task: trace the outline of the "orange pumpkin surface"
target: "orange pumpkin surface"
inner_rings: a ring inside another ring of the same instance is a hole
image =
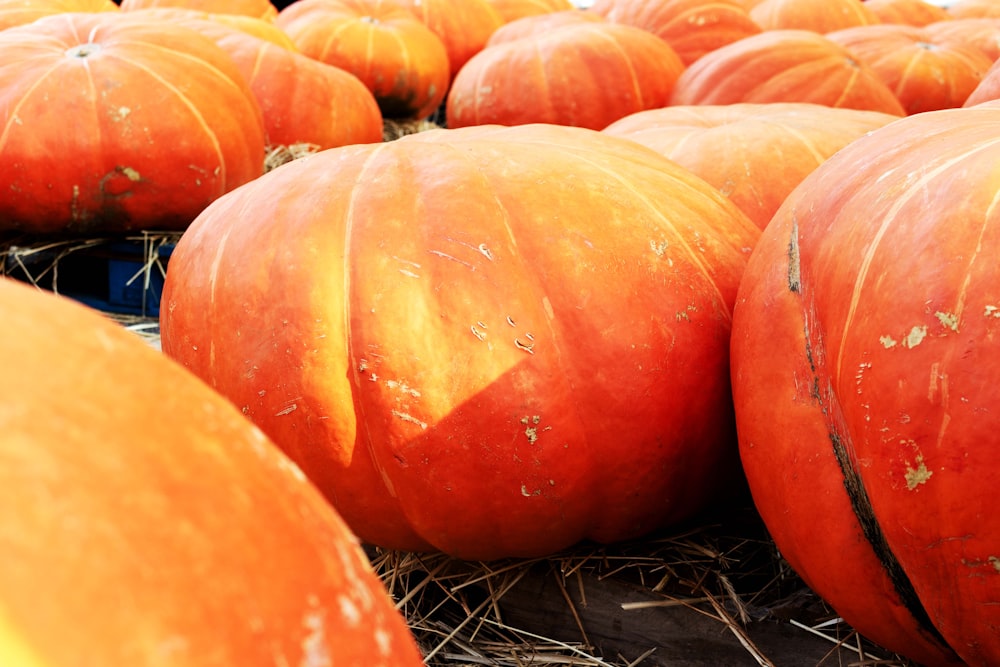
[[[726,104],[724,105],[672,106],[632,114],[606,127],[604,133],[633,140],[651,148],[689,169],[717,188],[763,229],[789,193],[810,173],[837,151],[864,134],[900,117],[879,112],[837,108],[805,103]]]
[[[932,4],[924,0],[864,0],[864,6],[878,17],[879,21],[886,24],[901,24],[917,26],[924,26],[931,23],[951,19],[944,7]]]
[[[850,53],[870,67],[880,77],[899,99],[908,114],[959,107],[977,86],[993,62],[985,53],[973,46],[955,43],[936,43],[927,29],[901,24],[881,24],[855,27],[828,33],[827,38],[845,47]]]
[[[120,8],[111,0],[0,0],[0,30],[18,25],[30,23],[39,18],[55,14],[74,12],[99,12],[106,11],[117,12]]]
[[[394,119],[421,119],[430,116],[442,103],[447,93],[450,79],[450,65],[447,50],[441,38],[412,13],[392,0],[298,0],[281,11],[276,21],[305,55],[345,70],[357,76],[372,92],[384,117]]]
[[[574,4],[569,0],[486,0],[499,14],[505,23],[523,17],[551,12],[575,9]]]
[[[0,573],[0,658],[6,667],[67,667],[73,665],[184,665],[188,666],[341,664],[389,667],[420,667],[423,663],[409,630],[368,563],[353,534],[296,467],[225,399],[117,324],[80,304],[0,277],[0,362],[6,381],[0,385],[0,538],[4,561]]]
[[[610,22],[626,24],[645,29],[665,40],[678,54],[685,65],[690,64],[705,54],[722,46],[761,32],[761,28],[754,22],[745,8],[731,0],[597,0],[590,9]]]
[[[441,39],[446,48],[450,65],[450,73],[452,78],[470,58],[481,50],[495,30],[505,23],[498,11],[486,0],[395,0],[402,6],[409,10]]]
[[[850,27],[881,23],[876,13],[867,7],[867,3],[860,0],[762,0],[749,9],[750,17],[764,30],[780,30],[785,29],[810,30],[821,34]]]
[[[805,102],[845,108],[879,111],[896,115],[905,115],[905,110],[896,96],[871,68],[853,57],[844,47],[815,32],[806,30],[767,30],[710,52],[687,68],[677,80],[671,98],[672,105],[784,102]]]
[[[228,397],[300,464],[365,541],[393,548],[442,551],[468,559],[547,555],[587,537],[607,542],[647,533],[722,501],[738,487],[728,379],[729,305],[759,230],[730,201],[692,173],[639,144],[585,129],[541,124],[426,131],[383,144],[343,147],[308,156],[268,173],[205,212],[183,236],[171,258],[161,309],[162,349]]]
[[[499,28],[490,36],[486,46],[491,46],[521,38],[528,37],[537,38],[563,26],[579,23],[596,22],[604,21],[603,17],[593,12],[573,9],[531,15],[512,20]]]
[[[952,19],[935,22],[924,27],[930,38],[935,44],[946,44],[957,43],[976,47],[985,53],[991,60],[996,61],[1000,56],[1000,17],[981,17],[983,18]]]
[[[123,11],[150,8],[181,8],[211,13],[243,15],[266,20],[274,20],[279,10],[268,0],[121,0],[120,6]]]

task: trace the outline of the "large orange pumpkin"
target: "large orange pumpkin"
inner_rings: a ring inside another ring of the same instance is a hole
[[[860,0],[762,0],[749,9],[749,16],[764,30],[810,30],[821,34],[854,26],[876,24],[881,22],[876,13],[867,7],[867,3]]]
[[[565,24],[546,33],[489,46],[469,60],[453,81],[446,100],[446,112],[449,128],[473,125],[545,123],[576,126],[599,130],[627,114],[668,104],[674,83],[685,68],[678,55],[666,42],[647,31],[631,26],[600,21],[584,21]]]
[[[825,37],[843,46],[854,56],[872,68],[899,99],[908,114],[959,107],[977,86],[994,61],[976,47],[953,42],[936,43],[930,32],[919,27],[901,24],[880,24],[854,27],[829,33]]]
[[[976,47],[985,53],[991,60],[996,61],[1000,56],[1000,17],[983,17],[981,18],[951,19],[929,24],[924,28],[934,43],[941,44],[957,43]]]
[[[99,12],[106,11],[117,12],[120,8],[111,0],[0,0],[0,30],[18,25],[30,23],[39,18],[55,14],[71,12]]]
[[[870,11],[884,24],[900,24],[911,25],[920,27],[932,23],[951,19],[944,7],[922,0],[864,0],[864,6]]]
[[[268,151],[286,147],[301,146],[308,150],[322,150],[352,143],[368,143],[381,141],[383,136],[383,118],[373,94],[356,76],[344,70],[299,53],[289,39],[290,48],[273,40],[259,38],[225,20],[204,19],[189,15],[174,14],[172,19],[211,38],[228,53],[241,71],[261,109]],[[284,34],[278,27],[275,31]]]
[[[689,169],[717,188],[763,229],[789,193],[810,173],[837,151],[864,134],[900,117],[879,112],[837,108],[805,103],[726,104],[723,105],[670,106],[629,115],[605,128],[605,133],[633,140],[651,148]]]
[[[349,665],[418,667],[424,663],[404,623],[347,527],[297,468],[223,397],[118,325],[82,305],[0,277],[0,362],[5,380],[0,386],[0,538],[4,550],[0,579],[0,661],[7,667],[60,667],[74,665]]]
[[[488,40],[486,46],[491,46],[521,38],[537,38],[555,29],[571,24],[605,21],[604,17],[594,12],[572,9],[531,15],[509,21],[495,31]]]
[[[436,549],[469,559],[547,555],[587,537],[606,542],[633,537],[693,515],[738,488],[728,380],[729,306],[758,230],[730,201],[690,172],[637,143],[574,127],[529,125],[427,131],[377,145],[343,147],[312,155],[272,171],[206,211],[183,236],[171,258],[160,314],[163,350],[223,393],[289,453],[316,482],[362,539],[382,546],[414,550]]]
[[[298,0],[281,11],[276,21],[305,55],[345,70],[358,77],[372,92],[384,117],[403,120],[426,118],[439,108],[447,93],[450,80],[450,64],[447,50],[440,37],[411,12],[393,0]]]
[[[708,53],[686,69],[677,80],[671,99],[672,105],[784,102],[804,102],[836,107],[878,111],[905,116],[905,110],[896,96],[872,69],[852,56],[844,47],[815,32],[806,30],[767,30],[759,34],[742,39]]]
[[[486,0],[499,14],[506,23],[522,17],[558,11],[563,11],[575,9],[574,4],[569,0]]]
[[[264,159],[264,131],[261,112],[242,74],[223,49],[195,31],[163,21],[143,21],[123,12],[63,13],[0,32],[0,117],[6,119],[0,141],[0,229],[16,229],[38,233],[85,233],[139,229],[183,229],[206,205],[225,192],[262,174]]]
[[[603,0],[597,0],[590,9],[610,22],[626,24],[645,29],[667,41],[680,56],[685,65],[690,64],[705,54],[722,46],[761,32],[761,28],[753,21],[745,8],[731,0]]]
[[[450,73],[452,78],[470,58],[481,50],[495,30],[505,23],[498,11],[486,0],[394,0],[416,16],[442,40],[447,52],[450,65]]]
[[[924,665],[956,664],[956,654],[970,665],[1000,665],[1000,516],[990,504],[1000,476],[1000,450],[995,446],[1000,398],[1000,272],[995,258],[1000,249],[1000,106],[984,105],[910,115],[849,144],[808,176],[779,209],[754,252],[742,284],[734,318],[732,355],[734,396],[742,457],[754,499],[781,553],[812,588],[861,634]]]
[[[152,8],[180,8],[211,13],[217,13],[243,15],[266,20],[273,20],[279,12],[269,0],[121,0],[120,6],[123,11]]]

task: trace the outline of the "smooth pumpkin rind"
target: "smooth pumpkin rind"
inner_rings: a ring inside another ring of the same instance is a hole
[[[72,665],[85,656],[92,664],[175,664],[196,665],[343,662],[347,664],[422,665],[417,646],[352,534],[301,472],[227,401],[130,332],[85,306],[4,278],[0,282],[0,358],[6,373],[19,379],[0,388],[0,478],[5,489],[0,504],[0,541],[4,546],[4,566],[0,571],[0,656],[6,665]]]

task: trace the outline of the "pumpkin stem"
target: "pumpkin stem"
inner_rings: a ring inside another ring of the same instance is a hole
[[[98,52],[102,49],[102,45],[92,42],[74,46],[66,50],[66,56],[73,58],[86,58]]]

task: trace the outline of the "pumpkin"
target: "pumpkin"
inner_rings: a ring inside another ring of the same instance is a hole
[[[875,12],[867,7],[868,3],[861,0],[762,0],[749,9],[749,16],[764,30],[794,29],[815,31],[821,34],[859,25],[879,24],[880,20]]]
[[[678,54],[685,65],[689,65],[703,55],[724,45],[761,32],[761,28],[751,19],[748,10],[731,0],[608,0],[597,0],[590,9],[610,22],[630,25],[648,30],[668,42]]]
[[[285,456],[223,398],[129,332],[85,306],[7,278],[0,279],[0,363],[8,380],[0,389],[0,531],[4,566],[0,570],[0,654],[5,665],[190,665],[339,664],[419,667],[423,662],[409,631],[349,530],[317,490]]]
[[[879,112],[837,108],[805,103],[728,104],[725,105],[672,106],[632,114],[608,126],[602,132],[635,141],[651,148],[689,169],[717,188],[763,229],[788,194],[810,173],[837,151],[855,139],[898,118],[894,115]]]
[[[780,552],[805,581],[862,635],[923,665],[958,664],[955,653],[969,665],[1000,665],[1000,578],[996,561],[1000,548],[1000,516],[988,505],[997,484],[996,405],[1000,397],[998,290],[997,164],[1000,159],[1000,107],[991,104],[911,115],[856,140],[826,161],[793,191],[764,231],[745,274],[734,315],[732,351],[733,387],[742,460],[755,502]]]
[[[640,28],[600,21],[568,24],[536,37],[515,40],[490,46],[471,58],[455,78],[446,99],[446,113],[449,127],[456,128],[470,125],[547,123],[582,127],[597,130],[628,114],[667,105],[674,83],[685,68],[678,55],[665,41]]]
[[[124,11],[153,8],[180,8],[210,13],[243,15],[266,20],[273,20],[279,12],[269,0],[120,0],[120,8]]]
[[[872,68],[899,99],[908,114],[959,107],[977,86],[994,61],[976,47],[952,42],[942,44],[936,43],[927,31],[915,26],[899,24],[881,24],[855,27],[828,33],[827,38],[845,47],[854,56]]]
[[[364,541],[394,549],[439,551],[476,560],[547,555],[588,537],[606,543],[647,533],[722,502],[739,486],[728,381],[729,305],[759,230],[731,202],[689,171],[636,143],[577,127],[537,125],[430,130],[376,145],[341,147],[306,157],[272,171],[206,210],[177,243],[164,288],[160,322],[163,350],[235,403],[301,466]]]
[[[0,30],[18,25],[30,23],[39,18],[55,14],[74,12],[101,12],[105,11],[116,12],[121,8],[111,0],[0,0]]]
[[[804,30],[767,30],[761,33],[739,40],[707,54],[686,69],[675,84],[670,103],[674,105],[786,102],[805,102],[835,107],[877,111],[897,115],[905,115],[905,110],[896,96],[872,69],[856,59],[842,46],[815,32]]]
[[[951,19],[936,22],[923,27],[931,40],[937,44],[945,44],[956,43],[974,46],[984,52],[992,61],[996,61],[1000,56],[1000,17],[992,18]]]
[[[228,34],[235,29],[257,38],[273,43],[288,50],[298,51],[288,35],[271,21],[246,15],[214,13],[179,7],[162,6],[130,10],[128,16],[148,20],[168,20],[193,28],[217,42],[220,34]],[[225,27],[212,27],[220,24]]]
[[[321,150],[347,144],[377,142],[382,140],[383,118],[372,93],[358,78],[346,71],[301,54],[285,34],[286,44],[280,40],[259,38],[243,27],[243,23],[209,18],[228,15],[200,15],[183,10],[167,11],[152,9],[142,11],[156,13],[195,30],[212,39],[229,54],[242,73],[262,111],[268,152],[294,147],[298,150]],[[281,36],[285,33],[272,24],[246,17],[237,17],[269,26]]]
[[[505,23],[522,17],[552,12],[576,9],[575,5],[569,0],[486,0],[499,14]]]
[[[870,11],[884,24],[903,24],[921,27],[933,23],[950,19],[948,12],[943,7],[921,0],[865,0],[864,5]]]
[[[495,30],[504,24],[504,20],[495,8],[486,0],[395,0],[402,6],[409,10],[415,15],[440,38],[445,46],[450,64],[450,74],[452,78],[471,56],[480,51]]]
[[[521,38],[537,38],[565,25],[592,22],[603,22],[604,18],[596,12],[573,9],[526,16],[506,23],[495,31],[488,40],[486,46],[491,46]]]
[[[58,14],[0,32],[0,116],[8,119],[0,144],[0,228],[40,233],[87,233],[141,229],[183,229],[211,200],[263,173],[264,131],[260,110],[241,73],[223,49],[195,31],[164,21],[144,21],[120,12]]]
[[[994,0],[956,0],[945,6],[947,13],[954,19],[981,18],[1000,18],[1000,8]]]
[[[964,101],[961,106],[965,107],[974,106],[983,103],[1000,99],[1000,63],[999,59],[987,70],[980,82]]]
[[[345,70],[357,76],[373,93],[383,117],[393,119],[423,119],[438,109],[447,94],[450,78],[450,65],[446,48],[441,39],[412,13],[392,0],[298,0],[281,11],[276,22],[292,39],[301,52],[310,57]]]

